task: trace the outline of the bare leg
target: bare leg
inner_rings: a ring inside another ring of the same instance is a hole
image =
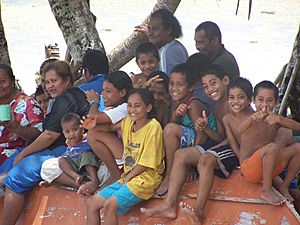
[[[200,175],[199,177],[198,192],[195,206],[194,207],[194,211],[199,223],[204,217],[204,210],[210,193],[213,185],[214,177],[214,169],[219,167],[218,166],[216,157],[211,154],[211,153],[208,152],[203,154],[199,161],[198,166],[198,171]]]
[[[281,159],[281,165],[285,167],[286,165],[287,167],[287,174],[283,181],[279,186],[279,190],[282,195],[289,201],[291,202],[294,200],[289,191],[289,186],[292,181],[295,177],[300,169],[300,144],[298,143],[297,143],[287,147],[281,151],[282,156]]]
[[[272,186],[273,175],[275,167],[276,160],[279,152],[279,150],[276,144],[271,143],[261,148],[260,153],[262,158],[263,170],[263,184],[261,198],[268,202],[269,203],[275,205],[280,205],[284,203],[284,198],[276,193],[273,189]]]
[[[64,185],[72,187],[77,189],[79,186],[74,179],[69,176],[65,173],[63,172],[60,176],[53,181],[54,184]]]
[[[197,165],[198,160],[201,156],[197,149],[193,147],[181,149],[175,152],[173,165],[171,171],[170,175],[168,191],[166,200],[163,205],[152,208],[141,208],[141,212],[150,217],[158,217],[170,219],[175,219],[177,216],[177,204],[180,192],[185,182],[186,178],[186,171],[188,165]]]
[[[74,170],[70,164],[67,160],[67,158],[66,157],[62,157],[58,159],[59,163],[59,166],[63,172],[69,176],[69,177],[73,178],[76,184],[79,185],[80,185],[83,179],[83,176],[80,175],[76,172]]]
[[[25,199],[24,195],[13,192],[11,189],[7,188],[6,187],[6,191],[4,201],[4,206],[2,218],[2,225],[15,225],[17,221],[21,214],[24,207],[24,199]]]
[[[123,146],[121,141],[114,133],[110,133],[98,131],[96,126],[96,128],[92,129],[88,131],[88,141],[92,148],[92,149],[97,156],[105,163],[110,173],[110,176],[103,186],[106,186],[114,182],[120,178],[121,174],[121,173],[115,161],[115,159],[121,159],[123,155]]]
[[[165,145],[166,155],[166,167],[165,176],[162,182],[156,192],[159,196],[164,194],[168,191],[168,187],[169,179],[173,162],[175,151],[179,148],[180,140],[182,132],[180,126],[174,123],[168,123],[164,129],[163,134],[163,136]]]
[[[101,224],[100,209],[103,208],[104,204],[106,201],[107,200],[103,197],[97,194],[96,194],[87,199],[87,225],[97,225]]]
[[[118,223],[117,211],[119,208],[119,207],[117,203],[116,198],[113,196],[108,199],[107,200],[104,205],[104,225],[117,225]]]
[[[91,178],[91,181],[89,181],[81,185],[78,190],[77,193],[81,195],[86,196],[95,192],[99,185],[99,180],[97,175],[97,171],[96,167],[88,165],[87,166],[86,164],[85,169],[89,174]]]
[[[7,174],[8,173],[4,173],[0,175],[0,186],[1,186],[5,185],[3,184],[3,180],[4,180]]]

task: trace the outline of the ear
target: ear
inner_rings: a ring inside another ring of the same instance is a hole
[[[126,89],[122,89],[120,92],[120,94],[121,98],[125,97],[127,92]]]
[[[229,82],[229,78],[228,75],[225,75],[222,80],[225,86],[226,85],[227,86]]]
[[[152,109],[153,108],[152,104],[150,104],[146,106],[146,111],[149,113]]]
[[[211,43],[214,44],[212,45],[216,47],[219,46],[219,42],[220,43],[217,37],[213,37],[213,39],[211,39]]]

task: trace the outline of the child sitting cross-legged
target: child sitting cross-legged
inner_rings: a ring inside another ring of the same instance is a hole
[[[64,156],[57,159],[56,158],[47,160],[42,164],[41,177],[45,180],[40,183],[40,185],[46,185],[54,181],[56,183],[69,186],[74,188],[78,188],[82,185],[84,177],[87,176],[95,185],[96,188],[98,184],[97,170],[99,166],[99,161],[95,154],[92,152],[91,148],[83,134],[83,128],[80,127],[80,118],[78,114],[72,113],[68,113],[62,118],[61,123],[63,133],[66,139],[67,148]]]

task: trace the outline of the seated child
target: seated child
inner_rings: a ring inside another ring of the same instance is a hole
[[[47,182],[42,182],[39,184],[44,184],[51,183],[53,180],[57,183],[69,186],[74,188],[78,188],[83,182],[84,176],[88,176],[90,180],[98,186],[97,170],[99,166],[99,160],[92,151],[90,146],[85,138],[83,134],[83,128],[80,127],[80,118],[78,114],[72,113],[68,113],[62,118],[61,123],[63,133],[66,139],[67,148],[65,154],[65,156],[58,158],[59,167],[55,167],[53,163],[57,158],[47,160],[42,164],[41,177]]]
[[[157,111],[156,115],[155,119],[156,118],[163,128],[165,127],[169,120],[170,114],[170,98],[168,90],[169,78],[164,72],[158,71],[153,71],[155,72],[151,73],[147,79],[146,85],[145,85],[148,90],[153,94],[155,100],[154,104]]]
[[[123,119],[120,123],[112,125],[102,126],[98,128],[109,131],[121,129],[123,134],[124,154],[125,159],[124,168],[124,172],[118,181],[106,187],[91,197],[87,201],[87,225],[97,225],[101,224],[100,209],[104,209],[104,223],[112,225],[118,224],[118,219],[117,214],[124,214],[137,204],[152,197],[162,178],[162,174],[164,169],[163,156],[163,150],[162,129],[157,120],[153,118],[155,111],[153,106],[154,102],[153,94],[145,89],[133,89],[128,98],[128,116]]]
[[[38,87],[37,87],[35,92],[34,97],[40,106],[43,111],[44,115],[46,115],[48,106],[49,99],[46,95],[42,87],[42,85],[38,85]]]
[[[147,78],[151,73],[155,71],[159,64],[160,60],[160,59],[157,47],[154,44],[150,43],[142,43],[137,47],[135,57],[136,55],[136,62],[141,72],[140,74],[135,74],[131,76],[132,81],[134,89],[135,88],[139,88],[144,87],[145,84],[147,80]]]

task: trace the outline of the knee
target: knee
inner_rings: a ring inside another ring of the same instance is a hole
[[[87,210],[90,211],[96,211],[102,208],[104,203],[104,202],[100,197],[100,196],[96,194],[92,196],[93,197],[88,198],[86,203],[87,205]]]
[[[178,133],[178,127],[180,126],[174,123],[168,123],[165,127],[163,131],[163,134],[165,138],[170,138],[170,135],[174,136],[174,134]]]
[[[103,208],[104,206],[103,210],[104,208],[104,214],[106,214],[113,211],[117,211],[118,207],[115,197],[112,197],[108,198],[105,202]]]
[[[197,167],[198,171],[202,170],[206,168],[214,168],[217,161],[216,157],[213,155],[209,153],[204,153],[201,157],[198,163]]]
[[[185,164],[185,163],[188,159],[189,158],[189,154],[187,154],[187,152],[183,149],[178,149],[175,153],[174,158],[174,162],[179,162],[177,163]]]
[[[268,155],[276,156],[276,154],[278,154],[280,150],[280,149],[279,145],[278,145],[274,143],[271,143],[267,145],[262,148],[261,149],[261,154],[262,152],[263,156],[267,156],[265,155],[270,156]]]

